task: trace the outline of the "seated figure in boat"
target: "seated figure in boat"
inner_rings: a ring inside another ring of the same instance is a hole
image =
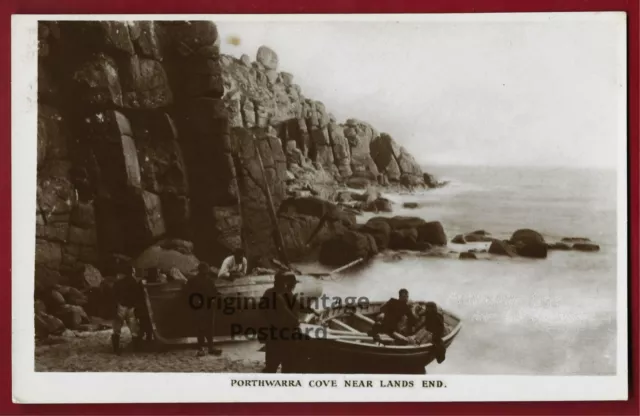
[[[247,273],[247,260],[244,254],[244,250],[240,248],[237,248],[232,255],[225,258],[219,270],[218,277],[229,279],[233,279],[239,277],[245,276]]]
[[[445,360],[445,348],[442,339],[445,333],[444,317],[435,302],[426,302],[423,311],[419,313],[419,317],[415,332],[409,339],[417,344],[423,344],[431,342],[434,346],[434,350],[437,362],[440,363]]]
[[[371,334],[374,338],[379,338],[377,334],[385,333],[395,338],[393,333],[397,331],[402,319],[406,317],[410,326],[412,327],[417,323],[418,319],[409,305],[409,293],[407,289],[400,289],[398,299],[392,298],[383,305],[380,309],[381,313],[378,315],[376,324],[372,327]]]

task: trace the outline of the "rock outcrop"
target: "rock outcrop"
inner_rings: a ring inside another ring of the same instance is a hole
[[[324,199],[338,183],[356,179],[368,183],[424,184],[423,173],[411,155],[387,134],[381,134],[368,122],[352,119],[339,123],[323,103],[303,95],[292,74],[280,70],[277,53],[265,46],[259,48],[254,63],[246,54],[239,59],[220,54],[217,26],[210,21],[130,22],[47,22],[39,23],[38,96],[38,162],[36,264],[57,282],[71,276],[90,290],[102,285],[88,264],[109,275],[115,259],[135,259],[152,250],[176,251],[158,247],[158,242],[169,239],[192,242],[193,257],[217,264],[236,247],[244,247],[253,266],[266,264],[277,255],[273,240],[274,226],[267,209],[267,186],[276,209],[287,198],[288,186],[295,181]],[[277,218],[292,259],[305,253],[302,240],[318,225],[318,216],[299,214]],[[379,210],[388,209],[383,200],[374,206]],[[320,236],[321,240],[333,237],[326,229]]]

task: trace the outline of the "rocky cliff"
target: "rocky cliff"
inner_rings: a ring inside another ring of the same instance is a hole
[[[217,263],[235,247],[244,246],[253,264],[260,264],[275,256],[272,225],[268,216],[265,192],[268,185],[277,209],[287,195],[287,184],[305,181],[323,193],[340,183],[363,182],[423,185],[423,174],[414,159],[388,135],[362,121],[351,119],[339,124],[321,102],[305,97],[290,73],[278,72],[278,54],[266,47],[259,48],[254,62],[246,55],[238,59],[220,54],[217,29],[213,22],[41,22],[39,27],[38,94],[38,162],[36,259],[37,271],[71,274],[90,263],[107,270],[119,259],[135,257],[148,246],[167,238],[193,241],[197,257]],[[300,215],[279,217],[288,250],[295,255],[302,253],[300,237],[306,235],[317,225],[317,217]],[[260,151],[266,178],[262,174],[256,153]]]

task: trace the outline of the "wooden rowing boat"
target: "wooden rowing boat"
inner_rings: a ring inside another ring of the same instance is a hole
[[[432,343],[423,339],[421,344],[414,339],[416,335],[395,333],[393,337],[383,334],[378,342],[368,334],[374,324],[374,320],[384,302],[373,302],[368,305],[340,306],[329,308],[321,311],[319,316],[308,316],[301,326],[311,341],[300,343],[308,360],[306,364],[309,372],[336,373],[393,373],[400,374],[425,372],[425,367],[436,358],[436,349]],[[444,347],[448,349],[462,327],[461,320],[451,312],[442,311],[445,326]],[[326,332],[308,330],[309,327],[325,327]]]
[[[195,342],[197,333],[195,325],[194,310],[189,304],[189,295],[186,291],[183,283],[176,281],[164,283],[144,283],[145,300],[151,325],[156,341],[162,344],[181,344]],[[245,328],[259,328],[265,325],[263,318],[264,312],[259,306],[260,298],[265,290],[273,286],[274,275],[261,275],[238,278],[232,281],[217,279],[216,286],[223,298],[222,303],[211,308],[211,312],[214,316],[214,337],[227,337],[232,335],[232,325],[240,325]],[[322,282],[313,276],[299,275],[295,292],[306,298],[316,298],[322,295]],[[300,315],[302,319],[307,315]],[[225,311],[224,305],[228,305]]]

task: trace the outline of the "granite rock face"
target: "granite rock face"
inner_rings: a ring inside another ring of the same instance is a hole
[[[36,263],[56,276],[76,275],[92,264],[104,274],[115,258],[135,258],[162,239],[180,239],[194,242],[193,254],[216,265],[236,247],[246,248],[251,265],[264,265],[277,255],[273,240],[274,227],[267,210],[266,187],[270,191],[276,210],[288,195],[288,184],[296,181],[325,198],[336,185],[355,178],[377,183],[383,175],[388,182],[419,184],[424,176],[408,152],[366,122],[351,119],[340,125],[323,103],[303,95],[292,74],[280,71],[278,53],[265,46],[258,49],[254,62],[246,55],[238,59],[220,54],[217,26],[210,21],[132,22],[40,22],[38,33],[38,161]],[[279,216],[277,220],[292,258],[305,254],[303,240],[317,225],[320,218],[308,215]],[[322,230],[319,239],[332,238],[331,231]],[[255,152],[260,152],[264,169],[264,177]]]

